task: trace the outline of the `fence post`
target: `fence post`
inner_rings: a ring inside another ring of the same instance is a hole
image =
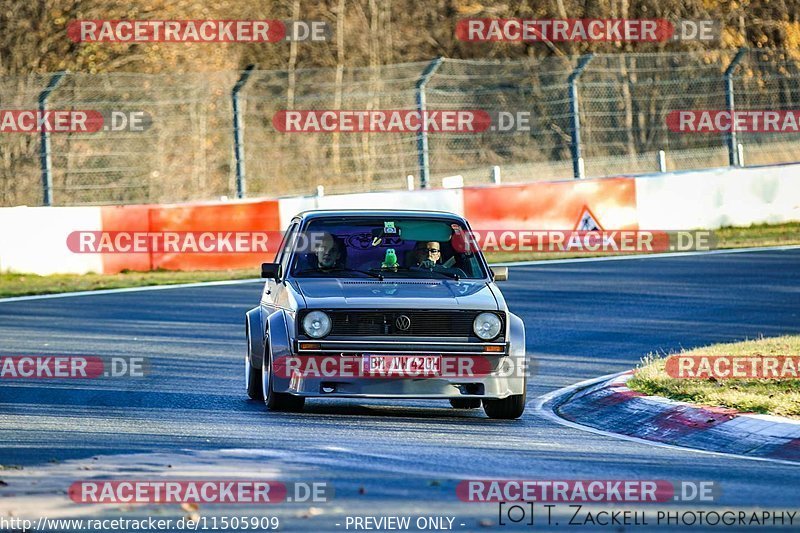
[[[501,184],[501,180],[500,167],[496,165],[492,167],[491,173],[491,177],[492,183],[497,185]]]
[[[52,206],[53,197],[52,166],[51,153],[50,132],[47,127],[43,125],[40,131],[40,163],[42,179],[43,195],[43,206]],[[44,114],[47,107],[47,101],[50,95],[66,73],[66,71],[61,71],[52,75],[46,87],[38,96],[38,107],[40,114]]]
[[[741,162],[738,157],[737,138],[733,117],[734,107],[734,89],[732,77],[733,73],[748,50],[746,47],[741,47],[738,52],[724,72],[725,90],[726,104],[727,110],[731,117],[731,128],[727,135],[727,144],[730,166],[741,166]]]
[[[668,172],[667,171],[666,158],[666,154],[664,150],[663,149],[658,151],[658,162],[659,172],[664,173]]]
[[[244,155],[243,128],[241,112],[241,108],[239,102],[239,92],[246,83],[255,67],[252,63],[246,67],[235,84],[231,92],[233,111],[233,127],[236,170],[236,197],[240,199],[244,198],[246,194],[246,184]]]
[[[424,126],[424,114],[427,108],[426,95],[425,91],[427,83],[442,63],[445,58],[437,57],[425,68],[416,83],[416,96],[417,110],[420,114],[422,126],[417,134],[417,141],[418,161],[420,172],[420,189],[428,188],[429,184],[429,166],[428,137],[426,129]]]
[[[571,147],[573,166],[573,175],[575,179],[580,179],[584,177],[581,152],[580,128],[579,105],[577,82],[586,67],[593,58],[593,54],[587,54],[579,57],[577,65],[568,78],[569,88],[570,109],[572,122],[572,130]]]

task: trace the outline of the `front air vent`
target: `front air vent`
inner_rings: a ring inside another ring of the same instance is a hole
[[[452,337],[466,337],[474,335],[472,325],[479,311],[466,311],[436,310],[425,311],[415,310],[367,311],[343,311],[338,310],[329,312],[333,324],[330,335],[353,336],[378,336],[382,335],[401,336]]]

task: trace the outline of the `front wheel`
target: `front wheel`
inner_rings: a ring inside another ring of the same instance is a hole
[[[275,411],[288,411],[293,412],[302,411],[305,402],[305,398],[283,393],[277,393],[272,390],[272,379],[271,358],[269,354],[265,354],[261,375],[262,389],[263,398],[268,409]]]
[[[526,394],[513,395],[503,399],[496,399],[494,400],[484,399],[483,404],[484,410],[487,416],[494,419],[517,419],[524,413]]]

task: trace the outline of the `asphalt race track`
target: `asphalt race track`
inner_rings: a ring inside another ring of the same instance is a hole
[[[308,400],[303,414],[268,413],[262,403],[248,401],[243,388],[244,312],[258,303],[260,284],[254,283],[0,302],[0,355],[61,355],[142,356],[148,359],[148,376],[139,378],[57,381],[6,380],[0,387],[0,465],[17,465],[39,477],[54,468],[91,462],[93,457],[156,453],[183,463],[201,462],[218,475],[229,474],[228,461],[247,461],[253,472],[270,471],[278,479],[331,482],[336,493],[332,501],[313,505],[289,503],[259,511],[245,505],[234,510],[239,514],[275,514],[282,518],[281,530],[344,531],[347,515],[455,516],[453,530],[509,529],[498,525],[498,504],[460,503],[454,490],[458,480],[479,478],[715,480],[722,494],[714,504],[671,504],[674,509],[798,509],[800,467],[630,442],[562,426],[536,413],[535,398],[585,379],[632,368],[644,353],[757,337],[800,332],[800,249],[791,250],[521,266],[510,268],[510,281],[500,284],[512,310],[525,320],[535,375],[528,383],[528,410],[520,421],[489,421],[480,410],[458,411],[439,401],[386,402],[351,400]],[[21,490],[12,484],[0,488],[0,504],[12,494]],[[231,514],[229,509],[203,508],[201,514]],[[101,457],[102,464],[126,463],[124,457]],[[63,488],[40,496],[64,499]],[[109,517],[119,513],[113,506],[98,510]],[[168,512],[181,517],[180,508],[172,506]],[[572,514],[567,506],[557,512]]]

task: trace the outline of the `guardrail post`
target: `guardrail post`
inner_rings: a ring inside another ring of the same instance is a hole
[[[593,54],[587,54],[579,57],[577,65],[568,78],[569,90],[570,109],[572,124],[571,148],[573,167],[573,175],[575,179],[580,179],[584,177],[584,171],[582,163],[580,132],[579,102],[578,93],[577,82],[586,67],[593,58]]]
[[[255,67],[252,63],[246,67],[235,84],[231,92],[233,111],[233,124],[234,144],[236,168],[236,197],[240,199],[244,198],[246,194],[246,185],[244,153],[243,123],[241,113],[241,108],[239,102],[239,92],[246,83]]]
[[[668,172],[667,171],[666,158],[666,154],[664,150],[663,149],[658,151],[658,162],[659,172],[664,173]]]
[[[727,135],[727,144],[730,166],[739,166],[743,165],[738,156],[737,141],[737,136],[735,128],[735,121],[733,120],[734,104],[734,89],[732,76],[742,59],[749,50],[745,47],[741,47],[738,52],[724,72],[726,106],[727,110],[731,117],[731,128]]]
[[[417,109],[422,119],[423,126],[417,134],[417,141],[418,161],[420,172],[420,189],[428,188],[429,184],[429,163],[428,140],[427,132],[424,126],[424,114],[427,108],[426,95],[425,89],[428,82],[445,59],[441,57],[436,57],[423,71],[416,83],[416,97]]]
[[[52,167],[51,152],[50,133],[47,127],[43,125],[40,131],[40,162],[43,192],[43,206],[52,206],[53,196]],[[66,73],[66,71],[60,71],[51,76],[47,86],[38,96],[38,108],[41,115],[45,114],[47,107],[47,101],[50,95]]]

